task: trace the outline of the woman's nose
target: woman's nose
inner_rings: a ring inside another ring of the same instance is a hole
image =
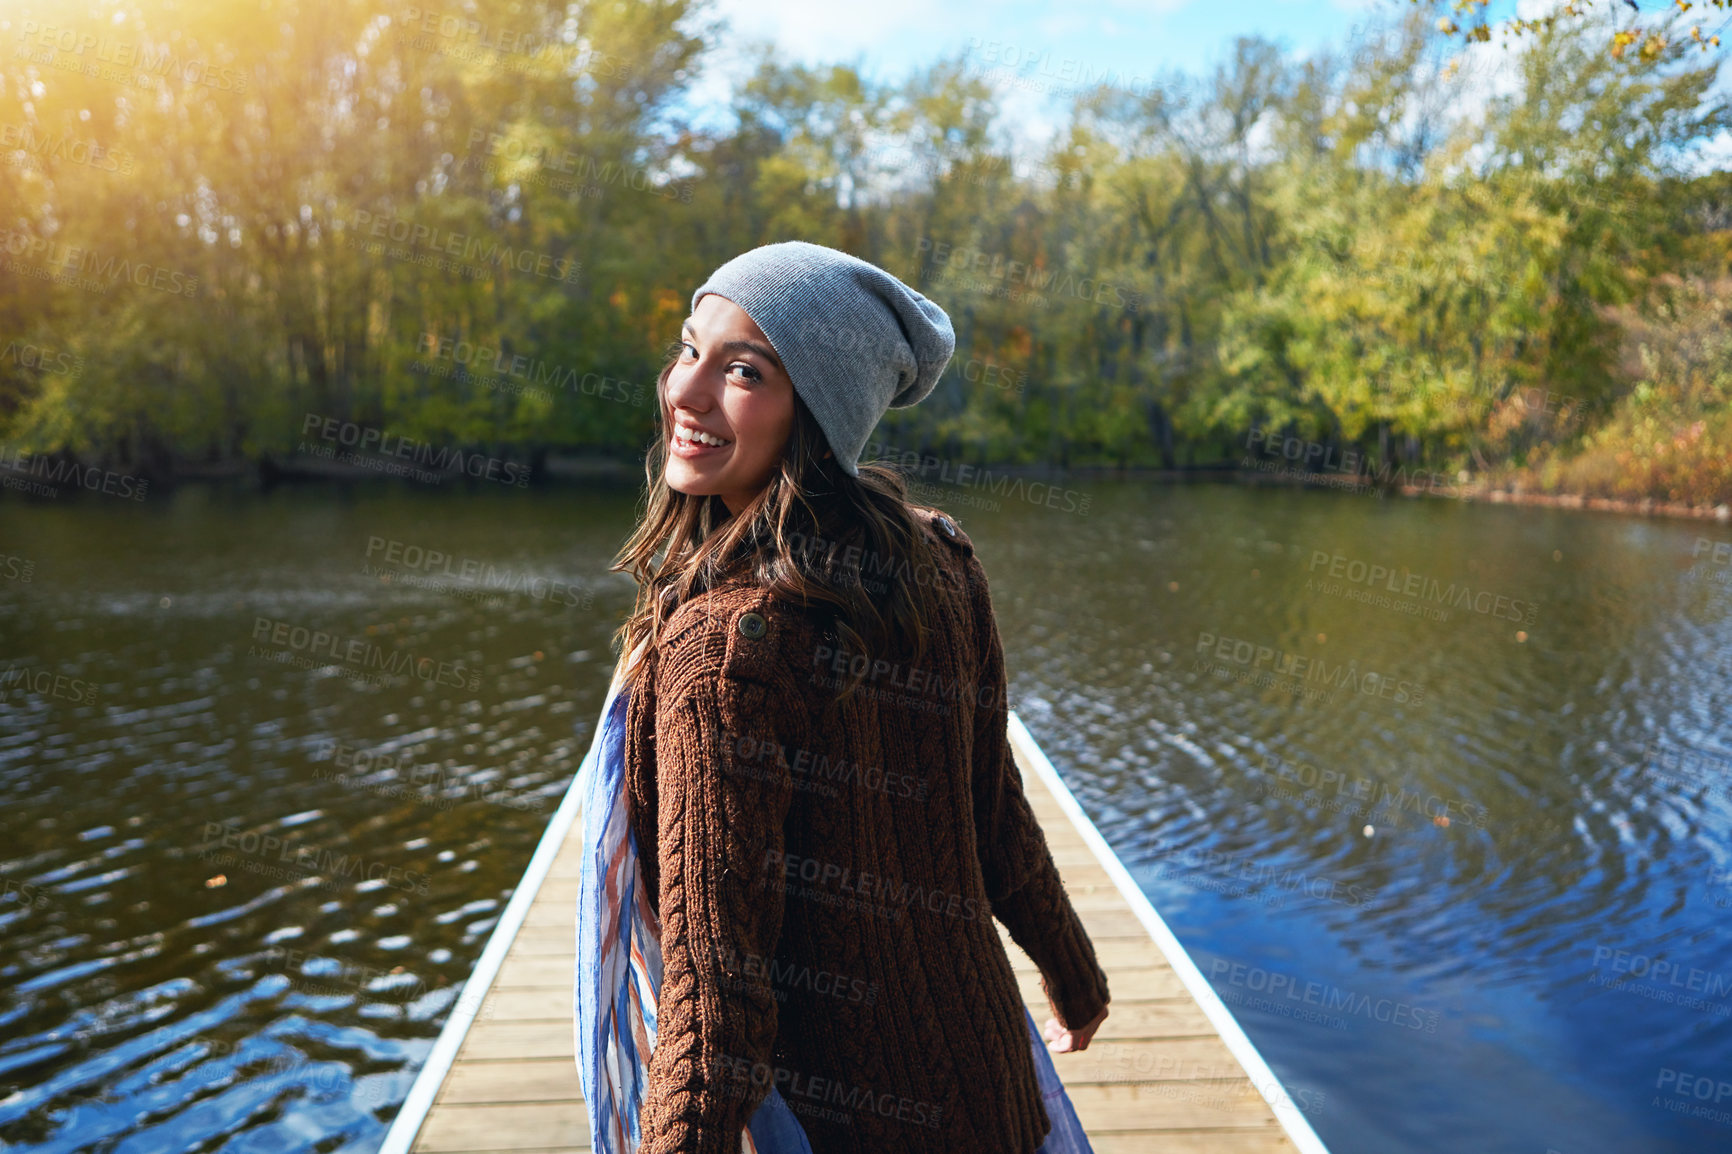
[[[668,378],[667,400],[671,407],[706,411],[713,406],[720,381],[718,371],[701,359],[681,366]]]

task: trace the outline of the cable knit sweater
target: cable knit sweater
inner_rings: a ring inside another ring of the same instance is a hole
[[[1060,880],[1009,749],[1003,657],[985,575],[966,534],[941,514],[918,510],[940,572],[901,574],[937,589],[940,612],[928,654],[917,669],[885,660],[830,725],[820,723],[822,703],[853,660],[814,615],[745,583],[724,585],[678,608],[632,689],[626,743],[629,803],[646,885],[660,915],[663,983],[643,1114],[643,1154],[736,1154],[741,1130],[773,1084],[800,1118],[816,1154],[1034,1154],[1051,1127],[1041,1103],[1018,986],[993,917],[1036,962],[1055,1014],[1068,1028],[1087,1024],[1109,1001],[1106,978]]]

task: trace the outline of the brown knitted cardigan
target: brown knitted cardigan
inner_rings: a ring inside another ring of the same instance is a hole
[[[820,722],[822,705],[851,659],[815,615],[746,583],[725,584],[675,610],[632,689],[626,747],[630,815],[648,893],[660,916],[664,977],[642,1115],[643,1154],[736,1154],[741,1129],[774,1084],[802,1122],[816,1154],[1034,1154],[1051,1127],[1038,1093],[1022,999],[993,916],[1038,965],[1055,1015],[1069,1028],[1089,1023],[1109,1001],[1106,978],[1060,880],[1009,750],[1003,656],[984,572],[966,535],[943,515],[917,510],[940,564],[938,573],[901,573],[935,588],[939,614],[928,655],[917,669],[885,661],[828,726]]]

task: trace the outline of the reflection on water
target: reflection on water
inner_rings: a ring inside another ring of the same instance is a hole
[[[0,582],[1,664],[91,683],[91,702],[13,689],[0,706],[0,867],[13,898],[0,906],[0,1139],[38,1150],[375,1150],[583,754],[605,684],[610,632],[631,601],[630,581],[605,571],[631,513],[631,493],[443,497],[384,492],[352,497],[327,489],[247,497],[189,488],[167,505],[111,509],[97,502],[0,508],[0,550],[34,562],[31,582]]]
[[[1691,1151],[1731,1148],[1732,1085],[1732,955],[1722,926],[1732,905],[1732,746],[1719,725],[1732,676],[1727,587],[1714,547],[1732,528],[1369,496],[1087,481],[1088,515],[1024,504],[989,513],[952,501],[992,577],[1017,710],[1336,1154],[1418,1151]],[[0,737],[0,1140],[35,1150],[374,1150],[584,751],[606,680],[609,634],[630,603],[630,583],[604,570],[632,517],[631,492],[477,493],[460,497],[328,488],[250,496],[192,487],[155,502],[0,503],[0,553],[29,563],[0,567]]]
[[[1293,1094],[1315,1092],[1305,1115],[1336,1154],[1402,1151],[1698,1151],[1732,1148],[1732,956],[1724,928],[1732,901],[1732,745],[1724,725],[1732,677],[1728,600],[1703,540],[1732,540],[1732,527],[1372,496],[1100,483],[1088,518],[1005,511],[963,517],[991,573],[1013,681],[1013,702],[1119,854]],[[1678,1113],[1717,1104],[1716,1118]]]

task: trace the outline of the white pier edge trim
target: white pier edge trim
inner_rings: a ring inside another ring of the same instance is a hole
[[[1330,1154],[1241,1027],[1077,801],[1017,714],[1009,711],[1010,740],[1052,792],[1144,926],[1180,980],[1271,1109],[1274,1116],[1301,1154]]]

